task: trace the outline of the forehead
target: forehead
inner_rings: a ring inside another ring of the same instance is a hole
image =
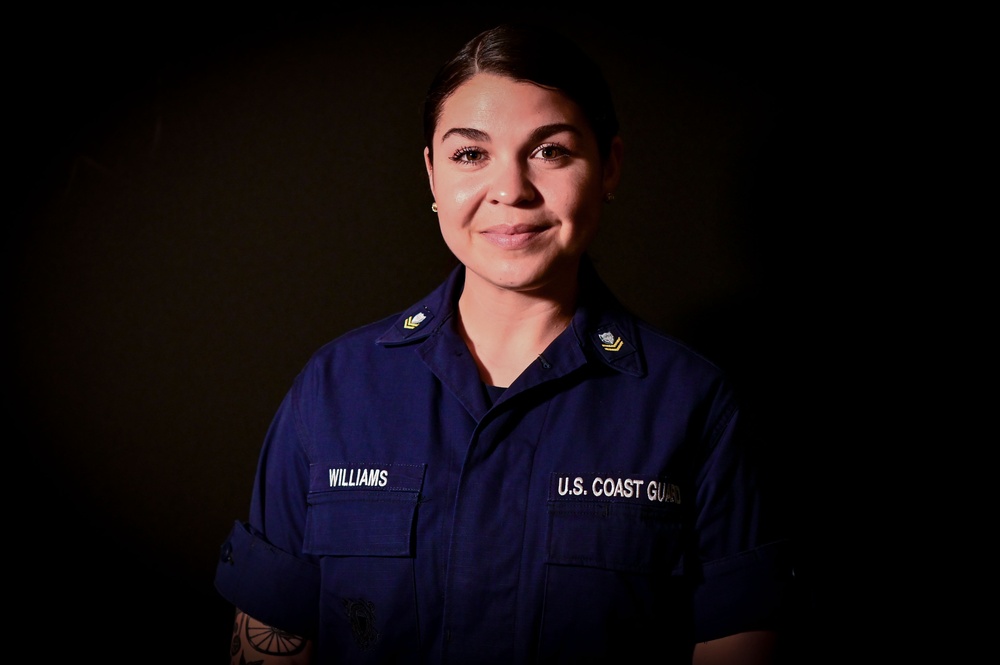
[[[435,134],[439,139],[445,132],[457,128],[470,128],[479,129],[491,134],[503,131],[528,131],[539,126],[560,123],[574,125],[583,132],[587,125],[579,106],[560,91],[494,74],[479,73],[460,86],[443,102]]]

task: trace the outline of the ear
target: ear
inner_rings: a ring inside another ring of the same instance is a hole
[[[435,197],[434,190],[433,166],[431,157],[429,147],[425,147],[424,152],[424,160],[431,192],[433,197]]]
[[[608,155],[603,165],[603,191],[606,193],[613,193],[617,188],[620,180],[624,149],[623,142],[620,136],[616,136],[612,141]]]

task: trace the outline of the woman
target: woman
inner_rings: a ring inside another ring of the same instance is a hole
[[[444,241],[461,263],[438,289],[402,313],[345,334],[319,350],[300,373],[278,410],[262,448],[248,522],[237,522],[222,550],[215,586],[237,608],[232,663],[581,663],[653,656],[660,662],[770,662],[782,594],[791,574],[779,534],[771,533],[750,457],[740,436],[738,403],[727,380],[714,364],[628,313],[601,282],[585,254],[618,184],[624,152],[614,108],[600,71],[578,48],[547,29],[502,25],[475,37],[439,71],[426,97],[424,160]]]

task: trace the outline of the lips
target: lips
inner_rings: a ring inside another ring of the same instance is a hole
[[[505,235],[514,235],[526,233],[535,233],[543,231],[548,227],[543,225],[521,224],[514,225],[498,224],[483,230],[482,233]]]
[[[503,248],[515,249],[527,246],[551,227],[542,225],[519,224],[515,225],[496,225],[483,230],[479,234],[493,245]]]

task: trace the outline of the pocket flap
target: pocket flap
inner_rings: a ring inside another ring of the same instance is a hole
[[[553,474],[549,490],[548,513],[548,564],[583,566],[645,574],[657,570],[671,569],[680,565],[683,557],[682,533],[683,515],[678,487],[662,479],[634,474],[581,474],[575,477]]]
[[[414,522],[426,465],[422,464],[312,464],[304,547],[305,552],[316,555],[369,556],[412,556]]]

